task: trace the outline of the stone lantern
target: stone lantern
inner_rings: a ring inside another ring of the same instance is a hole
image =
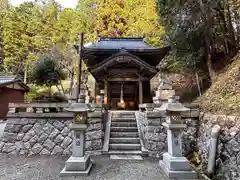
[[[73,112],[74,116],[74,121],[71,126],[70,128],[74,133],[73,137],[72,152],[72,156],[66,161],[64,169],[61,171],[60,175],[64,176],[65,175],[88,175],[91,169],[92,165],[91,161],[90,160],[90,156],[85,154],[85,133],[84,133],[87,127],[87,112],[91,110],[90,109],[88,105],[84,103],[81,103],[85,100],[83,99],[84,98],[80,99],[80,103],[72,103],[69,108],[66,108],[67,111],[72,112]]]
[[[163,154],[163,158],[164,159],[159,162],[160,166],[170,179],[172,178],[183,179],[195,179],[198,177],[197,176],[196,172],[192,171],[189,161],[182,155],[182,145],[181,136],[183,129],[187,127],[186,126],[183,122],[181,118],[181,115],[185,112],[189,111],[189,109],[185,107],[180,103],[179,102],[174,100],[174,97],[171,97],[168,101],[168,102],[163,104],[163,105],[157,110],[166,112],[166,122],[163,123],[163,126],[167,128],[168,151],[169,152],[167,152]]]

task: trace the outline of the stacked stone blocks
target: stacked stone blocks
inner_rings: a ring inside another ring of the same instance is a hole
[[[210,142],[210,138],[211,130],[214,125],[219,125],[221,128],[218,144],[217,154],[216,161],[216,177],[219,179],[234,180],[238,180],[240,177],[240,116],[217,115],[208,113],[202,113],[200,117],[200,124],[197,142],[197,146],[199,151],[199,155],[201,159],[203,166],[203,170],[205,170],[208,162],[208,153]]]
[[[69,127],[72,122],[73,117],[70,112],[68,117],[65,115],[62,119],[62,113],[58,113],[59,116],[49,117],[48,118],[46,113],[44,118],[38,118],[32,114],[31,117],[22,117],[17,115],[13,118],[8,118],[4,132],[0,142],[0,152],[9,154],[14,155],[24,155],[28,156],[35,155],[70,155],[72,150],[72,141],[73,135]],[[93,112],[88,114],[88,127],[86,131],[86,137],[85,146],[87,151],[94,151],[101,150],[103,145],[103,137],[104,133],[103,131],[102,116],[101,112]]]
[[[165,122],[165,113],[163,112],[155,111],[154,109],[151,111],[141,111],[137,112],[137,120],[140,126],[140,130],[142,134],[144,145],[145,147],[148,151],[149,156],[158,157],[162,157],[162,153],[167,152],[167,133],[166,128],[163,127],[162,123]],[[184,130],[182,134],[183,150],[183,155],[186,156],[194,151],[196,147],[197,141],[197,135],[198,123],[199,111],[197,107],[193,106],[192,105],[191,110],[191,111],[183,115],[184,122],[187,126]]]

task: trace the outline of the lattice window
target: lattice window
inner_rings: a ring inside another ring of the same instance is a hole
[[[171,116],[171,120],[174,121],[179,121],[181,117],[179,116]]]

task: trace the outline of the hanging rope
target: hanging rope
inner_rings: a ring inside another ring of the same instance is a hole
[[[124,103],[123,96],[123,87],[124,83],[122,83],[121,86],[121,90],[120,99],[120,103]]]

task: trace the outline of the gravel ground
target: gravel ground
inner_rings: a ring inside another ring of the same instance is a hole
[[[143,161],[119,160],[111,160],[106,156],[97,156],[92,158],[94,165],[89,177],[59,177],[60,172],[64,166],[66,158],[52,157],[23,157],[13,156],[9,157],[6,155],[0,154],[0,180],[167,180],[164,176],[160,169],[158,165],[158,160],[155,160],[147,158]]]

